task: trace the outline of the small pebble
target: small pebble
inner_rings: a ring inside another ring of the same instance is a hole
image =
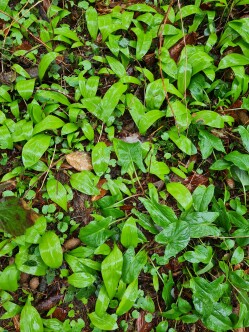
[[[37,289],[39,285],[40,284],[39,279],[38,277],[34,277],[30,280],[29,285],[32,290],[33,290]]]

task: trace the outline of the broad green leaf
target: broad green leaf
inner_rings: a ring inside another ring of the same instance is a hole
[[[61,207],[66,211],[67,211],[67,192],[65,188],[60,182],[55,179],[51,179],[47,181],[47,185],[46,186],[48,194],[50,199]]]
[[[124,314],[130,310],[135,302],[138,296],[138,279],[136,279],[131,283],[129,284],[123,295],[118,307],[116,311],[116,314],[120,316]]]
[[[243,154],[237,151],[232,151],[234,152],[231,152],[224,157],[225,160],[231,162],[236,166],[242,170],[248,171],[249,169],[249,155],[247,154]]]
[[[249,152],[249,132],[248,128],[246,128],[240,125],[240,126],[237,127],[235,131],[239,132],[239,133],[241,137],[242,143],[246,150]]]
[[[62,249],[59,238],[54,231],[47,231],[42,237],[39,246],[40,253],[43,260],[46,265],[52,268],[58,268],[61,266],[63,259],[63,254]]]
[[[110,159],[110,148],[103,142],[98,142],[94,147],[92,150],[92,162],[93,168],[97,176],[102,176],[106,171],[108,167]]]
[[[98,15],[96,10],[94,7],[90,6],[86,11],[85,16],[86,14],[86,19],[87,27],[91,37],[95,40],[97,38],[98,30]]]
[[[92,324],[97,328],[101,330],[108,331],[112,331],[118,329],[118,327],[117,322],[116,324],[117,319],[116,315],[110,315],[106,313],[104,314],[100,317],[95,313],[97,312],[93,312],[89,314],[88,315]]]
[[[122,273],[123,259],[122,253],[116,244],[115,244],[113,249],[109,255],[104,259],[101,265],[101,272],[106,290],[110,299],[112,299],[114,296],[116,292],[119,281]]]
[[[210,166],[210,170],[222,170],[230,168],[231,164],[231,163],[223,159],[220,159],[216,161]]]
[[[231,258],[231,264],[234,265],[238,264],[242,262],[244,258],[244,251],[241,247],[237,247],[234,251]]]
[[[170,139],[175,143],[177,147],[185,153],[189,155],[193,155],[197,153],[197,149],[196,148],[189,138],[188,139],[185,135],[181,134],[178,133],[177,128],[173,127],[172,127],[168,133]]]
[[[198,111],[198,112],[193,114],[193,123],[198,123],[202,124],[215,128],[223,128],[224,126],[224,121],[223,117],[214,111]]]
[[[218,332],[227,331],[233,329],[233,324],[230,318],[228,317],[231,315],[232,311],[232,306],[222,302],[218,302],[220,303],[214,303],[213,310],[210,316],[206,317],[204,316],[202,320],[203,320],[204,324],[212,331],[220,331]]]
[[[11,68],[17,73],[22,76],[26,78],[31,78],[27,71],[22,67],[18,64],[14,64]]]
[[[34,135],[46,130],[55,130],[62,127],[65,123],[64,121],[57,117],[52,115],[49,115],[42,120],[42,121],[35,125],[33,132],[33,136]]]
[[[114,110],[118,104],[121,97],[128,87],[120,82],[117,82],[112,85],[105,94],[101,102],[101,111],[98,117],[101,120],[106,123],[108,121]]]
[[[50,52],[46,54],[42,57],[42,58],[40,62],[38,67],[38,71],[39,79],[42,80],[47,70],[50,65],[56,58],[59,54],[55,52]]]
[[[156,10],[152,7],[146,4],[140,3],[132,5],[127,8],[129,10],[141,12],[147,12],[156,13]]]
[[[153,221],[158,225],[162,227],[166,227],[171,223],[177,221],[177,218],[175,214],[171,208],[165,205],[160,204],[153,200],[148,199],[140,197],[139,196],[139,200],[142,202],[146,209],[149,213]]]
[[[147,254],[145,250],[143,250],[139,251],[135,256],[135,253],[134,248],[130,247],[131,248],[128,248],[124,255],[123,267],[122,272],[122,279],[126,284],[130,283],[136,279],[137,279],[141,271],[145,265],[147,261]]]
[[[96,95],[99,83],[99,77],[97,76],[92,76],[87,79],[87,80],[79,75],[79,85],[80,91],[82,95],[84,98],[88,98],[95,97],[95,95]]]
[[[22,310],[20,318],[20,332],[35,332],[33,331],[39,332],[44,332],[42,319],[39,314],[35,307],[32,306],[29,299],[28,298],[25,305]]]
[[[177,201],[185,210],[189,210],[191,208],[193,201],[192,196],[190,192],[183,184],[176,182],[171,182],[166,185],[167,190]]]
[[[213,251],[211,246],[197,245],[194,249],[194,251],[188,251],[184,253],[184,259],[192,263],[200,263],[208,264],[212,258],[213,254]]]
[[[157,235],[155,237],[155,241],[159,243],[166,244],[164,258],[167,259],[174,256],[182,250],[187,247],[188,244],[190,240],[190,236],[189,227],[188,223],[180,220],[180,221],[175,222],[170,224],[163,230]]]
[[[19,285],[18,282],[20,278],[20,272],[17,268],[15,264],[13,264],[8,266],[1,272],[0,273],[0,289],[7,291],[14,292],[17,290]]]
[[[66,26],[58,28],[57,28],[53,30],[53,33],[60,36],[63,36],[76,42],[80,41],[79,37],[78,37],[76,32],[68,27]]]
[[[70,179],[70,182],[73,188],[85,194],[90,195],[98,195],[99,193],[99,189],[97,189],[97,184],[99,180],[99,178],[89,171],[85,170],[82,171],[78,173],[73,174]]]
[[[143,56],[148,52],[151,46],[152,42],[152,35],[150,31],[144,32],[142,29],[138,28],[132,28],[131,30],[135,33],[137,37],[136,52],[136,59],[138,60],[142,60]]]
[[[0,101],[3,102],[7,102],[5,101],[9,102],[13,102],[12,101],[10,94],[2,87],[0,87]]]
[[[77,272],[79,273],[74,273],[68,277],[68,283],[73,286],[77,288],[83,288],[88,287],[94,283],[95,279],[95,277],[89,273],[83,272]]]
[[[70,103],[67,97],[61,93],[56,91],[50,91],[42,90],[38,90],[35,95],[35,98],[39,100],[40,101],[45,102],[45,101],[49,102],[54,101],[52,102],[60,103],[69,107]]]
[[[142,135],[145,135],[148,128],[152,126],[156,121],[165,116],[165,113],[161,111],[157,110],[151,110],[143,115],[139,120],[137,124],[139,131]]]
[[[143,162],[142,151],[141,143],[140,142],[132,143],[127,143],[121,140],[114,138],[113,142],[114,150],[118,158],[118,164],[122,167],[121,169],[121,173],[122,175],[126,173],[133,174],[135,171],[135,164],[142,172],[146,172]]]
[[[115,74],[120,78],[127,76],[126,70],[122,63],[116,59],[110,56],[106,56],[108,63]]]
[[[179,8],[179,12],[176,15],[175,20],[178,21],[178,20],[191,15],[196,14],[202,14],[202,11],[199,6],[195,5],[186,5]]]
[[[196,211],[201,212],[206,211],[208,210],[208,206],[212,199],[214,194],[214,189],[215,189],[214,185],[210,185],[207,187],[206,187],[203,185],[199,185],[194,191],[192,196],[193,198],[193,206],[195,210]]]
[[[180,93],[184,94],[190,83],[192,75],[192,65],[187,62],[188,61],[182,60],[180,64],[178,65],[177,82],[177,86]]]
[[[22,160],[25,167],[26,168],[30,167],[37,163],[41,157],[46,151],[48,148],[50,144],[51,137],[45,134],[38,134],[34,136],[24,145],[24,146],[22,150]]]
[[[5,125],[1,126],[0,127],[0,148],[3,149],[13,149],[13,140],[11,136],[11,134],[7,126]]]
[[[131,217],[129,218],[128,218],[124,225],[122,229],[121,238],[121,242],[123,246],[127,248],[132,247],[136,248],[138,244],[139,239],[138,238],[138,232],[136,224],[136,220],[132,217]]]
[[[237,181],[241,182],[242,186],[244,187],[249,185],[249,172],[241,169],[239,167],[235,166],[231,166],[230,170],[233,178],[236,182]]]
[[[10,197],[5,197],[0,200],[0,229],[14,236],[24,235],[26,229],[33,225],[38,216],[35,212],[28,207],[24,200],[18,198],[14,196]]]
[[[15,258],[15,262],[17,266],[18,270],[19,270],[26,273],[37,276],[41,276],[45,275],[48,267],[43,261],[40,255],[38,248],[36,247],[35,253],[30,254],[29,251],[29,246],[31,245],[26,245],[24,246],[20,246],[19,252],[16,254]]]
[[[177,101],[172,102],[168,105],[167,110],[166,116],[174,117],[175,118],[177,127],[181,129],[182,130],[184,130],[188,128],[191,122],[191,117],[190,112],[186,106],[182,103],[180,101],[176,100]]]
[[[218,69],[219,70],[236,66],[241,66],[248,65],[249,63],[249,58],[241,54],[232,53],[227,55],[223,58],[222,58],[219,64]]]
[[[93,247],[97,247],[105,242],[113,233],[112,231],[108,229],[110,224],[112,221],[112,217],[108,217],[99,221],[92,221],[87,225],[86,226],[81,228],[80,230],[79,237],[82,242],[87,245]]]
[[[105,287],[104,284],[100,289],[98,295],[95,307],[95,313],[100,317],[102,317],[105,313],[108,308],[110,300]]]
[[[221,139],[213,135],[207,131],[202,129],[200,129],[199,132],[200,143],[199,144],[201,151],[203,159],[204,159],[208,158],[213,151],[213,149],[226,153],[222,142]]]
[[[22,80],[17,82],[15,87],[20,96],[24,99],[27,100],[32,96],[34,90],[35,80],[36,79],[31,79],[29,80]]]

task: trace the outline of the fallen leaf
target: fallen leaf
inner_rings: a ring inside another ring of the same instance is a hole
[[[96,201],[100,199],[106,195],[107,191],[107,190],[102,188],[102,186],[105,182],[106,184],[106,179],[100,179],[97,185],[97,187],[100,191],[100,194],[98,195],[92,196],[92,200],[91,198],[92,201]]]
[[[209,183],[209,178],[204,175],[202,175],[195,173],[189,176],[181,182],[191,191],[191,192],[195,190],[194,189],[200,185],[208,185]]]
[[[151,323],[147,323],[145,320],[145,313],[146,312],[142,311],[139,316],[136,322],[136,324],[137,332],[150,332],[153,326],[154,325],[150,322]]]
[[[37,304],[36,308],[39,312],[42,311],[47,311],[51,309],[53,307],[63,299],[63,295],[61,294],[56,294],[41,302]]]
[[[91,158],[89,154],[84,152],[81,152],[77,151],[79,152],[74,152],[67,155],[66,156],[66,160],[72,167],[78,171],[88,170],[92,170],[93,166],[92,168]]]
[[[176,62],[177,62],[180,56],[181,52],[185,46],[186,45],[194,45],[196,42],[197,38],[197,34],[194,32],[191,33],[185,36],[185,38],[180,39],[176,44],[172,46],[169,50],[170,57]]]
[[[25,201],[16,197],[5,197],[0,200],[0,228],[5,231],[14,236],[23,235],[26,229],[34,224],[35,220],[39,217],[32,209],[31,210]]]
[[[67,311],[65,309],[58,307],[57,307],[52,314],[52,317],[57,319],[61,321],[65,321],[65,320],[67,317]]]

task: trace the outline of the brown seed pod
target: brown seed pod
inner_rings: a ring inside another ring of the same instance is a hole
[[[63,245],[66,250],[71,250],[79,246],[81,242],[78,238],[70,238],[72,239],[68,239]]]

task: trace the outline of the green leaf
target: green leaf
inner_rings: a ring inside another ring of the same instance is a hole
[[[20,96],[25,100],[28,100],[32,95],[34,90],[35,80],[36,79],[31,79],[29,80],[22,80],[17,82],[15,87]]]
[[[132,217],[128,218],[124,225],[122,229],[121,238],[121,242],[124,247],[129,248],[127,247],[132,247],[136,248],[138,244],[139,239],[138,238],[138,232],[136,224],[136,220]]]
[[[85,16],[86,14],[86,19],[87,27],[91,37],[95,40],[97,38],[98,30],[98,15],[96,10],[94,7],[90,6],[86,11]]]
[[[170,139],[175,143],[177,147],[185,153],[189,155],[193,155],[197,153],[197,149],[196,148],[189,138],[188,139],[185,135],[181,134],[178,133],[177,128],[173,127],[172,127],[168,133]]]
[[[48,194],[50,199],[57,204],[66,211],[67,211],[67,192],[64,186],[58,181],[54,179],[51,179],[47,181],[47,185],[46,186]]]
[[[99,83],[99,77],[97,76],[92,76],[87,79],[87,80],[79,75],[79,85],[80,91],[82,95],[84,98],[88,98],[95,97],[95,95],[96,95]]]
[[[187,246],[190,240],[190,235],[188,223],[184,221],[178,221],[168,225],[167,228],[166,228],[157,235],[155,237],[156,242],[164,244],[166,244],[165,252],[164,257],[166,259],[170,259],[168,258],[173,257]]]
[[[56,91],[50,91],[42,90],[38,90],[35,95],[35,98],[43,102],[45,101],[50,102],[52,101],[54,104],[54,102],[58,103],[57,102],[67,106],[71,105],[67,97],[61,93]]]
[[[234,265],[238,264],[242,262],[244,258],[244,251],[241,247],[237,247],[234,251],[232,256],[231,259],[231,264]]]
[[[213,135],[207,131],[205,130],[199,129],[199,134],[200,142],[199,144],[201,151],[203,159],[204,159],[208,158],[213,151],[213,149],[226,153],[222,142],[221,139]]]
[[[151,31],[144,32],[142,29],[138,28],[132,28],[131,30],[135,33],[137,37],[136,52],[136,59],[138,60],[142,60],[143,56],[148,52],[151,46],[152,42],[152,35]]]
[[[192,196],[190,192],[183,184],[176,182],[171,182],[166,185],[167,190],[177,201],[185,210],[189,210],[191,208],[193,201]]]
[[[90,195],[97,195],[99,194],[99,190],[97,188],[97,184],[99,180],[99,178],[89,171],[85,170],[81,171],[81,172],[73,174],[70,179],[70,182],[73,188],[85,194]]]
[[[164,227],[168,226],[171,222],[173,222],[177,221],[177,218],[175,214],[171,208],[165,205],[160,204],[153,200],[147,199],[140,197],[139,196],[139,200],[142,202],[146,209],[149,213],[153,221],[158,225],[162,227]]]
[[[34,135],[46,130],[55,130],[62,127],[62,126],[66,123],[57,117],[52,115],[49,115],[46,117],[34,127],[33,134]]]
[[[24,145],[22,152],[22,160],[25,167],[26,168],[28,168],[32,166],[38,162],[41,157],[46,151],[48,148],[50,144],[51,137],[47,135],[43,134],[38,134],[34,136]]]
[[[56,27],[53,31],[54,34],[61,36],[63,36],[76,42],[79,42],[80,40],[75,31],[66,26],[63,27],[57,28]]]
[[[77,288],[83,288],[88,287],[94,283],[95,279],[95,277],[89,273],[83,272],[77,272],[79,273],[74,273],[68,277],[68,283],[73,286]]]
[[[235,165],[242,170],[248,171],[249,169],[249,155],[247,154],[243,154],[237,151],[232,151],[234,152],[231,152],[224,157],[224,159],[228,161],[233,163]]]
[[[132,143],[127,143],[121,140],[114,138],[113,142],[114,150],[118,158],[118,164],[121,165],[121,173],[122,175],[126,173],[131,174],[133,174],[135,170],[135,164],[142,172],[146,172],[143,162],[142,151],[141,143],[140,142]]]
[[[106,171],[108,167],[110,159],[110,148],[103,142],[98,142],[94,147],[92,150],[92,162],[93,168],[97,176],[102,176]]]
[[[47,231],[42,237],[39,246],[40,253],[43,260],[46,265],[52,268],[58,268],[61,266],[63,259],[63,254],[62,249],[59,238],[54,231]]]
[[[115,74],[120,78],[127,76],[126,70],[122,63],[116,59],[110,56],[106,56],[108,63]]]
[[[35,332],[33,331],[40,332],[44,332],[42,320],[37,310],[31,304],[29,298],[26,302],[26,303],[22,310],[20,318],[20,331],[23,332]]]
[[[22,67],[18,64],[14,64],[12,67],[13,70],[20,75],[26,78],[31,78],[27,71]]]
[[[97,247],[105,242],[113,233],[113,232],[107,229],[112,221],[112,217],[107,217],[109,218],[103,218],[102,220],[98,221],[92,221],[86,226],[81,228],[80,230],[79,237],[80,239],[83,243],[92,247]]]
[[[30,254],[29,251],[29,245],[24,245],[26,246],[21,246],[19,247],[19,251],[16,255],[15,258],[15,262],[17,266],[18,269],[22,272],[23,272],[37,276],[42,276],[46,274],[47,267],[48,267],[43,261],[40,255],[39,250],[35,250],[35,253]]]
[[[184,6],[183,5],[180,9],[179,7],[179,11],[176,16],[175,20],[177,21],[185,17],[195,14],[202,14],[202,11],[199,6],[195,5],[188,5]]]
[[[115,244],[113,249],[109,255],[104,259],[101,265],[101,272],[106,290],[110,299],[112,299],[114,296],[116,292],[119,281],[122,273],[123,259],[122,253],[116,244]]]
[[[156,10],[152,7],[146,4],[140,3],[132,5],[127,8],[129,10],[141,12],[147,12],[156,13]]]
[[[145,250],[143,250],[139,251],[135,256],[135,253],[134,248],[130,247],[131,248],[128,248],[124,255],[123,267],[122,272],[122,280],[126,283],[130,283],[136,279],[137,279],[141,271],[145,265],[147,261],[147,254]]]
[[[33,225],[38,216],[35,212],[28,208],[26,203],[22,200],[14,196],[15,197],[5,197],[0,200],[0,229],[5,231],[14,236],[24,235],[26,229]]]
[[[242,126],[238,126],[235,131],[239,132],[240,135],[242,140],[242,143],[246,150],[249,152],[249,130]]]
[[[180,219],[188,222],[189,226],[190,234],[191,238],[198,238],[208,236],[219,236],[220,232],[218,228],[217,227],[212,225],[213,222],[219,217],[219,213],[215,212],[191,212],[186,215],[183,214]]]
[[[130,310],[135,302],[138,296],[138,279],[136,279],[131,283],[129,284],[123,295],[118,307],[116,311],[116,314],[120,316],[124,314]]]
[[[249,63],[249,58],[241,54],[232,53],[227,55],[223,58],[222,58],[219,64],[218,69],[219,70],[236,66],[241,66],[248,65]]]
[[[190,83],[192,75],[192,65],[186,61],[184,60],[183,60],[179,63],[178,67],[177,80],[177,86],[180,93],[184,94]]]
[[[198,123],[202,124],[215,128],[223,128],[224,126],[224,121],[223,117],[214,111],[198,111],[197,113],[193,114],[193,123]]]
[[[1,272],[0,273],[0,289],[3,290],[11,292],[15,292],[18,288],[18,282],[20,278],[20,272],[17,268],[15,264],[13,264],[8,266]]]
[[[39,79],[42,80],[47,70],[50,65],[56,58],[59,54],[55,52],[51,52],[46,54],[42,57],[42,58],[40,62],[38,67],[38,71]]]
[[[203,185],[199,185],[194,191],[192,196],[193,198],[193,206],[195,210],[201,212],[206,211],[208,210],[208,206],[210,203],[213,197],[214,193],[214,189],[215,189],[214,185],[210,185],[207,187],[206,187]]]
[[[191,122],[191,117],[190,112],[186,106],[179,101],[177,101],[179,100],[172,102],[168,105],[167,110],[166,117],[171,116],[175,118],[177,127],[182,130],[184,130],[188,128]]]
[[[117,329],[118,327],[117,322],[116,324],[117,319],[116,315],[110,315],[106,313],[100,317],[94,312],[93,312],[89,314],[88,315],[91,321],[94,326],[101,330],[108,331],[112,331]]]
[[[0,148],[3,149],[13,149],[13,140],[11,136],[11,134],[7,126],[5,125],[4,125],[0,127]]]
[[[105,287],[104,284],[100,289],[98,295],[95,307],[95,313],[100,317],[102,317],[105,313],[108,308],[110,300]]]

